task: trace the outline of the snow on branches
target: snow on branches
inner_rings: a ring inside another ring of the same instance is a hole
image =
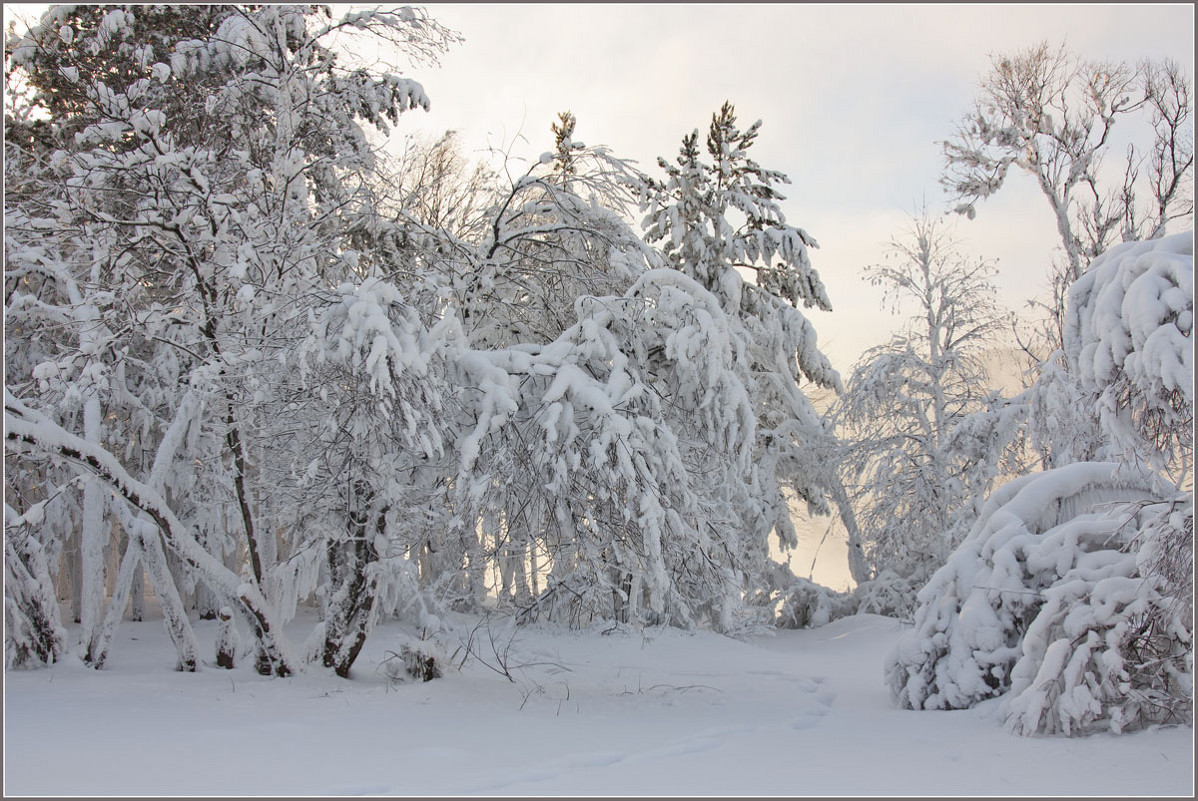
[[[334,543],[361,524],[359,507],[388,486],[378,478],[442,448],[441,436],[428,420],[440,388],[429,380],[429,334],[380,275],[396,270],[386,254],[361,250],[360,234],[385,227],[368,184],[376,162],[367,127],[383,130],[409,109],[429,107],[422,88],[404,77],[345,66],[323,37],[340,27],[318,9],[297,6],[54,8],[15,45],[7,66],[22,70],[50,119],[30,136],[6,137],[6,154],[28,167],[6,196],[6,313],[19,325],[6,340],[6,383],[29,413],[5,418],[18,427],[34,412],[44,419],[12,454],[36,501],[38,472],[62,469],[36,454],[78,453],[101,477],[84,486],[84,636],[91,665],[103,663],[105,570],[101,556],[125,501],[105,510],[103,484],[156,521],[156,534],[125,514],[121,582],[131,581],[138,559],[166,597],[176,588],[205,615],[227,600],[247,614],[263,672],[296,670],[273,620],[288,617],[319,580],[313,520],[296,498],[327,500],[328,484],[306,474],[317,441],[328,459],[364,462],[375,480],[341,505],[319,504]],[[416,51],[431,53],[449,42],[443,29],[420,12],[356,15],[346,27],[411,41]],[[338,671],[349,668],[359,628],[355,618],[331,646]],[[349,560],[344,585],[365,590],[366,562]],[[157,558],[160,539],[183,560],[170,574]],[[244,546],[248,559],[246,588],[237,569],[222,564]],[[402,459],[381,458],[379,438],[394,434]],[[326,397],[339,413],[318,415],[313,407]],[[328,290],[344,283],[352,288],[330,304]],[[138,487],[137,495],[152,508],[127,498],[121,487]],[[323,439],[329,420],[346,424]],[[390,425],[364,434],[381,417]]]
[[[992,267],[984,261],[964,258],[952,236],[938,220],[925,213],[913,219],[903,236],[892,241],[884,263],[866,268],[866,279],[884,288],[887,301],[910,313],[906,326],[887,343],[867,351],[854,368],[845,391],[828,413],[842,428],[840,472],[854,504],[870,575],[856,577],[867,607],[906,617],[913,609],[915,592],[956,546],[976,515],[975,500],[989,491],[1001,468],[1002,436],[1016,424],[1019,416],[1004,408],[990,388],[984,355],[1000,329]]]
[[[1142,242],[1123,243],[1100,256],[1070,289],[1065,331],[1065,346],[1071,369],[1115,446],[1123,453],[1146,460],[1157,470],[1179,461],[1192,470],[1193,451],[1192,436],[1194,395],[1193,286],[1193,232]]]
[[[61,654],[61,629],[41,608],[66,536],[82,539],[82,656],[100,668],[129,597],[147,576],[163,603],[182,666],[199,667],[187,613],[215,618],[226,605],[249,624],[259,672],[283,675],[302,667],[280,631],[304,602],[321,605],[321,619],[302,652],[346,677],[378,615],[409,613],[435,628],[444,609],[515,603],[530,616],[703,626],[729,631],[761,616],[744,601],[767,569],[769,532],[793,545],[788,499],[823,505],[820,454],[831,438],[799,384],[839,385],[799,305],[829,306],[806,251],[815,241],[784,221],[772,185],[786,180],[745,158],[758,126],[738,132],[729,105],[712,126],[708,182],[720,192],[706,214],[722,228],[704,269],[684,267],[636,234],[625,217],[646,181],[629,163],[575,139],[572,114],[555,123],[556,148],[501,190],[481,178],[463,190],[477,205],[453,231],[443,230],[462,194],[434,152],[392,183],[378,140],[409,110],[430,107],[420,84],[341,52],[346,36],[380,37],[414,59],[430,59],[457,38],[418,9],[355,11],[339,19],[322,6],[55,7],[10,50],[8,67],[21,72],[39,112],[6,133],[6,422],[11,496],[20,500],[8,535],[12,588],[6,595],[12,659],[33,664]],[[659,212],[687,203],[663,185]],[[117,577],[103,556],[118,546]],[[739,269],[757,270],[756,284],[743,282]]]
[[[1174,718],[1190,686],[1189,629],[1177,609],[1170,612],[1171,589],[1142,568],[1132,546],[1155,517],[1175,503],[1147,473],[1113,463],[1084,462],[1013,480],[992,494],[966,541],[920,592],[914,629],[904,635],[887,659],[886,674],[892,695],[901,706],[914,709],[964,709],[988,698],[1003,696],[1001,714],[1019,733],[1081,733],[1107,728],[1116,732]],[[1137,659],[1146,651],[1162,661],[1152,664]],[[1156,704],[1167,694],[1174,704]]]
[[[711,554],[714,547],[736,554],[737,511],[713,509],[709,494],[719,486],[742,484],[749,469],[749,450],[754,420],[745,388],[734,372],[726,319],[715,299],[698,284],[672,271],[647,271],[623,297],[581,298],[576,305],[578,322],[545,348],[467,352],[462,363],[478,380],[479,392],[473,392],[478,424],[463,438],[464,456],[477,454],[483,437],[489,441],[480,458],[462,462],[474,478],[457,482],[474,497],[462,498],[505,518],[509,539],[532,542],[550,561],[547,591],[525,613],[574,620],[612,615],[623,620],[653,619],[693,626],[701,609],[715,628],[730,628],[738,595],[734,567]],[[492,480],[510,466],[513,471],[501,486]]]
[[[30,507],[23,515],[5,503],[4,603],[5,621],[4,668],[40,667],[54,663],[66,652],[67,634],[60,618],[60,612],[48,559],[43,546],[33,534],[35,527],[42,522],[45,501]]]
[[[789,182],[784,174],[763,168],[747,155],[760,130],[760,121],[741,131],[732,104],[726,102],[712,118],[705,142],[709,162],[700,154],[699,131],[685,136],[674,164],[658,159],[666,179],[646,181],[641,189],[646,242],[659,243],[666,265],[694,280],[716,298],[728,317],[735,350],[734,366],[748,391],[756,421],[753,471],[750,477],[751,541],[763,549],[772,530],[785,548],[797,541],[788,505],[791,498],[803,499],[815,513],[828,513],[827,492],[838,492],[828,456],[834,439],[800,386],[804,380],[828,389],[841,389],[840,377],[817,346],[815,333],[799,306],[832,309],[822,283],[811,264],[808,250],[818,245],[806,232],[786,223],[776,186]]]

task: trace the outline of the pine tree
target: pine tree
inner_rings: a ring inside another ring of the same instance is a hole
[[[825,466],[834,439],[800,387],[805,380],[823,388],[840,389],[840,377],[817,347],[815,331],[799,307],[832,308],[818,274],[810,264],[809,251],[817,243],[803,230],[787,224],[779,204],[784,198],[775,187],[790,181],[781,173],[762,168],[748,155],[761,127],[760,121],[741,131],[731,102],[713,116],[705,140],[706,162],[701,152],[698,130],[684,137],[674,164],[658,159],[666,178],[645,183],[646,241],[659,244],[668,265],[686,275],[715,296],[731,322],[733,358],[741,380],[748,386],[756,421],[753,467],[744,480],[747,487],[743,497],[725,499],[735,504],[747,535],[736,563],[751,585],[762,580],[771,530],[785,548],[797,542],[788,499],[798,497],[819,513],[828,513],[827,492],[837,495],[836,479]]]

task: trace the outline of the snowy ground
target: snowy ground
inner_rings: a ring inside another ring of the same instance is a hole
[[[377,628],[347,682],[318,670],[290,679],[259,678],[247,663],[230,672],[210,666],[195,675],[172,672],[172,653],[160,621],[123,624],[108,670],[91,672],[74,659],[48,670],[5,674],[4,795],[905,795],[1193,795],[1193,731],[1186,727],[1090,738],[1025,738],[1007,734],[993,717],[993,704],[959,712],[910,712],[894,708],[881,681],[881,663],[902,625],[887,618],[859,615],[819,629],[785,632],[744,642],[709,634],[673,630],[576,632],[541,626],[519,629],[506,655],[515,683],[477,662],[432,682],[394,684],[378,665],[405,637],[399,625]],[[195,624],[202,643],[214,642],[215,623]],[[509,635],[496,630],[501,654]]]

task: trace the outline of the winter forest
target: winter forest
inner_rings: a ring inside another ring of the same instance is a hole
[[[743,118],[735,100],[693,112],[696,126],[649,166],[582,139],[586,122],[567,110],[529,137],[533,155],[470,153],[455,135],[412,136],[407,122],[431,106],[419,70],[465,42],[430,9],[262,5],[52,6],[27,28],[6,23],[4,157],[4,622],[6,794],[771,794],[1031,791],[977,770],[992,754],[1027,760],[1039,791],[1074,792],[1069,765],[1093,765],[1105,793],[1121,770],[1141,794],[1193,792],[1193,83],[1189,67],[1166,59],[1099,63],[1053,41],[994,56],[940,143],[945,206],[924,204],[862,275],[905,323],[841,373],[821,349],[812,313],[837,311],[820,275],[818,236],[784,214],[792,179],[755,160],[770,123]],[[1060,241],[1042,260],[1049,292],[1012,314],[997,301],[997,267],[962,244],[957,220],[980,222],[1014,175],[1030,176]],[[874,734],[914,768],[935,753],[941,781],[894,767],[890,784],[826,784],[785,767],[805,750],[847,773]],[[74,719],[79,714],[140,731],[124,744],[224,729],[214,704],[250,739],[151,744],[146,767],[108,776],[129,754]],[[845,541],[851,589],[822,586],[787,560],[807,525]],[[691,786],[711,749],[727,763],[756,752],[746,773]],[[85,768],[63,785],[56,748]],[[996,348],[1018,367],[999,376]],[[567,716],[579,729],[545,738]]]

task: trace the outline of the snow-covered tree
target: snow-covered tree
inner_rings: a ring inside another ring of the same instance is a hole
[[[964,116],[954,136],[943,144],[947,168],[941,183],[959,199],[958,211],[974,216],[976,204],[1000,190],[1012,165],[1035,178],[1053,213],[1067,259],[1066,287],[1079,277],[1087,262],[1106,250],[1117,236],[1125,240],[1157,238],[1171,221],[1188,219],[1192,211],[1193,140],[1187,126],[1191,115],[1189,83],[1178,64],[1146,62],[1138,66],[1081,59],[1061,45],[1055,49],[1042,42],[1023,52],[993,56],[990,73],[983,77],[974,110]],[[1155,133],[1152,148],[1131,148],[1126,157],[1126,167],[1112,184],[1101,169],[1113,145],[1112,129],[1121,120],[1137,113],[1147,117]],[[1146,182],[1138,181],[1146,155],[1149,161]]]
[[[6,386],[23,396],[6,403],[6,428],[18,460],[36,460],[38,450],[86,464],[102,481],[86,483],[83,515],[89,517],[86,493],[106,484],[115,500],[112,510],[164,598],[197,582],[246,615],[257,642],[260,670],[283,674],[298,667],[279,640],[280,622],[294,611],[298,551],[313,543],[273,484],[295,457],[295,437],[276,436],[286,423],[277,416],[302,344],[329,307],[329,288],[396,273],[387,251],[354,249],[354,232],[387,226],[368,187],[377,156],[366,129],[385,132],[403,111],[429,105],[420,85],[398,75],[345,66],[325,43],[333,33],[379,37],[415,54],[437,53],[453,37],[418,9],[354,12],[338,20],[324,10],[290,6],[224,6],[181,16],[155,7],[106,7],[96,20],[90,8],[56,7],[8,51],[9,68],[39,73],[49,96],[59,83],[70,84],[79,101],[61,108],[49,99],[51,132],[40,139],[61,147],[48,154],[13,138],[5,146],[45,169],[19,198],[6,197],[6,317],[32,330],[51,331],[33,357],[19,354],[15,338],[7,338]],[[326,400],[328,388],[309,383],[304,396],[287,399],[301,410]],[[225,560],[234,542],[246,550],[247,581]],[[183,560],[183,576],[172,576],[158,557],[162,545]],[[362,372],[395,363],[384,350],[375,360],[349,359]],[[186,641],[186,615],[164,609],[176,620],[181,649]],[[86,635],[90,661],[102,662],[94,636]],[[100,601],[85,593],[87,611],[95,621]],[[343,629],[350,648],[359,630],[351,624]],[[387,394],[371,372],[368,390]]]
[[[1024,343],[1041,361],[1061,344],[1066,289],[1080,277],[1087,264],[1116,242],[1160,237],[1172,222],[1189,220],[1193,211],[1193,143],[1190,81],[1177,63],[1146,61],[1138,65],[1082,59],[1065,47],[1041,43],[1026,50],[992,57],[990,71],[982,78],[974,109],[964,116],[952,137],[944,142],[945,170],[941,182],[957,201],[957,211],[973,217],[978,203],[1001,189],[1012,166],[1033,177],[1045,198],[1061,241],[1065,260],[1054,269],[1051,300],[1045,305],[1049,318],[1038,342]],[[1130,145],[1121,169],[1108,170],[1105,161],[1116,147],[1115,126],[1151,128],[1151,146]]]
[[[820,513],[828,512],[827,493],[837,488],[827,464],[833,437],[802,390],[804,380],[818,387],[840,389],[840,378],[817,346],[816,333],[799,306],[832,309],[819,276],[810,263],[809,250],[817,244],[806,232],[787,223],[778,203],[784,199],[775,187],[789,182],[784,174],[762,168],[748,154],[760,130],[760,121],[741,131],[732,104],[726,103],[713,117],[705,140],[706,162],[701,149],[698,130],[684,137],[676,162],[658,159],[666,178],[647,182],[643,205],[647,242],[659,244],[667,265],[691,278],[716,297],[730,322],[735,369],[749,391],[756,422],[753,467],[747,479],[748,491],[736,503],[746,534],[739,560],[749,586],[763,577],[771,531],[785,548],[797,543],[788,500],[795,496]]]
[[[887,303],[910,314],[907,325],[887,343],[866,351],[854,369],[844,392],[828,415],[841,427],[844,442],[840,462],[845,484],[850,489],[870,571],[869,584],[901,585],[898,608],[883,608],[865,598],[867,610],[904,615],[911,613],[915,593],[960,542],[975,516],[974,499],[985,496],[999,472],[1001,461],[990,436],[969,436],[955,429],[971,413],[1003,405],[990,386],[984,359],[1001,331],[991,264],[964,257],[943,223],[925,214],[914,219],[905,235],[892,241],[885,262],[866,269],[866,281],[883,288]]]
[[[458,473],[453,479],[452,520],[427,546],[421,569],[450,597],[476,607],[485,600],[489,579],[501,605],[514,604],[527,619],[540,616],[574,622],[597,618],[631,622],[655,621],[729,629],[735,625],[741,590],[739,547],[750,463],[729,427],[743,435],[754,428],[754,414],[743,405],[741,378],[724,374],[736,360],[727,313],[705,288],[670,271],[653,270],[660,260],[621,216],[638,174],[601,147],[588,147],[574,139],[575,120],[565,112],[554,126],[555,145],[501,196],[490,232],[476,247],[459,241],[445,251],[455,285],[446,309],[460,316],[466,341],[455,367]]]
[[[439,415],[443,409],[445,366],[439,365],[436,335],[424,327],[419,316],[391,283],[369,278],[359,284],[344,282],[318,318],[311,336],[301,347],[301,375],[287,403],[303,402],[318,393],[323,411],[319,417],[291,414],[284,416],[296,448],[291,462],[277,473],[279,495],[286,495],[288,472],[304,471],[291,501],[303,511],[295,520],[297,551],[314,542],[322,551],[327,578],[323,587],[323,619],[320,632],[323,664],[345,677],[365,641],[376,614],[374,606],[387,556],[395,539],[387,516],[407,515],[412,498],[405,492],[415,466],[443,451]]]
[[[1125,243],[1100,256],[1070,290],[1064,353],[1085,394],[1068,396],[1068,407],[1054,410],[1060,419],[1084,413],[1099,421],[1105,438],[1104,451],[1117,461],[1082,461],[1015,479],[992,493],[966,540],[920,593],[914,626],[887,659],[887,678],[896,702],[910,708],[964,708],[990,697],[1004,696],[999,712],[1017,732],[1083,733],[1105,729],[1117,732],[1160,722],[1193,722],[1193,512],[1192,479],[1193,342],[1192,325],[1193,234],[1185,233],[1147,242]]]
[[[486,161],[470,162],[462,149],[461,140],[456,131],[449,131],[433,141],[412,135],[406,138],[402,147],[379,165],[380,175],[377,189],[385,206],[397,219],[412,223],[406,232],[409,246],[416,245],[411,239],[428,239],[430,245],[442,247],[442,252],[452,252],[448,242],[459,241],[477,245],[486,236],[491,216],[501,192],[501,177]],[[439,232],[449,241],[438,241],[440,237],[413,237],[414,231]]]
[[[621,213],[644,178],[603,149],[576,141],[574,116],[564,112],[553,127],[554,150],[546,153],[498,199],[489,233],[477,243],[444,237],[423,255],[430,271],[451,277],[445,314],[460,318],[464,341],[454,369],[455,458],[446,525],[432,528],[417,550],[421,577],[438,596],[477,609],[492,591],[501,607],[520,609],[524,619],[652,621],[733,629],[751,615],[743,605],[748,582],[763,569],[768,526],[761,521],[778,492],[762,501],[763,485],[746,450],[753,442],[758,413],[748,401],[745,327],[705,285],[674,271],[654,269],[662,259],[633,233]],[[791,305],[793,329],[777,335],[798,351],[815,340],[806,322]]]
[[[421,583],[449,605],[478,608],[493,590],[500,603],[526,605],[543,590],[545,571],[554,563],[560,571],[565,552],[548,543],[546,531],[555,528],[553,504],[543,502],[544,480],[526,454],[536,406],[528,394],[545,388],[539,383],[561,366],[556,363],[538,364],[535,378],[524,373],[527,356],[550,346],[577,326],[579,297],[620,296],[656,258],[619,213],[632,200],[629,187],[636,173],[602,146],[590,147],[573,140],[574,119],[565,113],[555,130],[556,149],[541,156],[501,191],[484,190],[491,204],[479,210],[477,223],[462,232],[431,227],[416,214],[402,213],[411,234],[407,246],[423,285],[436,289],[429,304],[460,325],[459,356],[453,360],[453,391],[444,416],[455,434],[449,440],[443,469],[423,469],[426,493],[440,497],[425,513],[435,517],[413,545]],[[521,351],[514,362],[509,349]]]
[[[1137,461],[1141,460],[1154,470],[1169,472],[1179,486],[1193,479],[1193,233],[1142,243],[1117,245],[1099,257],[1070,289],[1064,344],[1069,367],[1086,402],[1097,415],[1112,452]]]
[[[623,211],[635,201],[633,190],[641,176],[626,160],[616,157],[604,145],[589,146],[573,138],[576,123],[572,115],[563,112],[554,128],[555,146],[509,182],[491,210],[484,238],[455,265],[452,304],[458,312],[472,344],[488,347],[551,342],[576,322],[574,303],[579,296],[621,295],[646,268],[656,266],[656,256],[628,226]]]
[[[459,505],[510,539],[526,538],[536,553],[544,554],[545,589],[529,602],[519,599],[527,617],[544,616],[574,623],[598,619],[734,628],[742,593],[741,520],[720,496],[743,486],[748,471],[754,420],[746,389],[734,370],[728,320],[714,297],[692,280],[666,269],[646,272],[623,296],[579,299],[576,323],[550,344],[471,352],[460,362],[479,392],[472,405],[479,410],[477,427],[459,444],[466,475],[457,482],[464,492]],[[679,418],[690,418],[688,430],[678,425]]]

